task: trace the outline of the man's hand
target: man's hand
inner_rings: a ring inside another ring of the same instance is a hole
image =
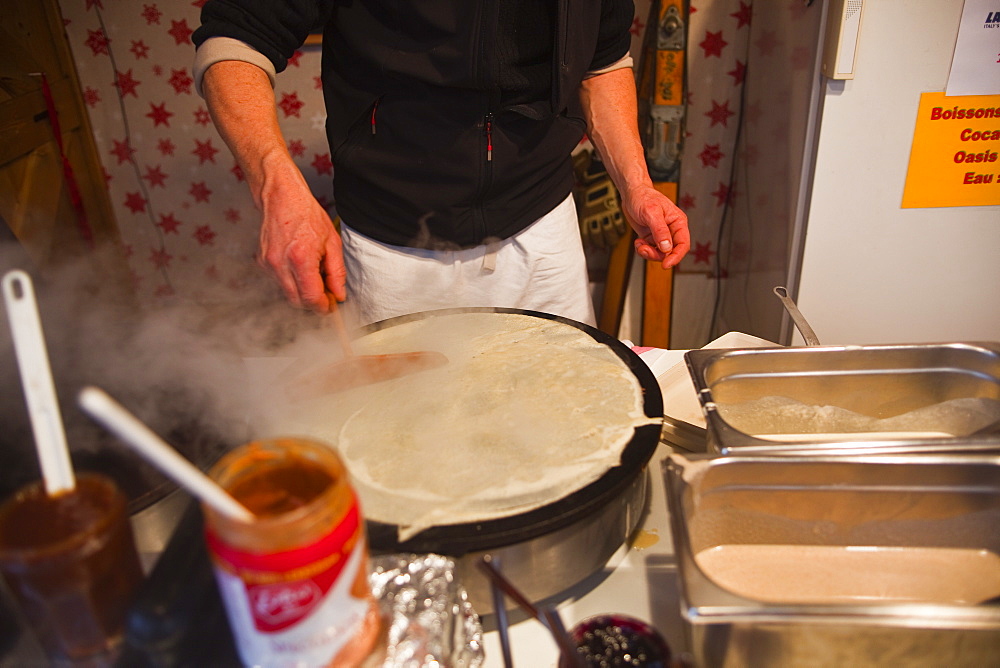
[[[341,240],[327,213],[316,200],[297,171],[265,185],[262,200],[263,217],[261,226],[259,263],[271,273],[291,303],[300,307],[327,313],[331,309],[330,297],[341,301],[346,299],[346,269],[343,261]]]
[[[690,249],[690,236],[686,214],[681,210],[668,198],[652,186],[640,186],[621,193],[625,216],[637,233],[637,238],[634,243],[637,254],[645,260],[661,262],[664,269],[675,267]]]

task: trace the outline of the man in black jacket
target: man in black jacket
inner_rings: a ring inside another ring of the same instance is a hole
[[[236,156],[262,215],[260,261],[272,272],[291,303],[323,312],[350,294],[363,322],[445,306],[505,306],[545,311],[592,323],[594,318],[571,191],[573,180],[571,152],[587,132],[621,193],[624,211],[637,233],[636,250],[641,257],[674,267],[690,247],[686,216],[651,184],[638,134],[635,89],[628,49],[634,9],[631,0],[281,0],[208,0],[196,34],[195,78],[222,136]],[[340,235],[314,198],[287,150],[278,125],[272,82],[309,33],[323,29],[322,72]]]

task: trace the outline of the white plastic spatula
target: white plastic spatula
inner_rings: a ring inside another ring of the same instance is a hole
[[[183,457],[142,422],[101,389],[94,386],[89,386],[82,389],[78,397],[79,404],[84,411],[180,485],[222,514],[236,520],[249,523],[254,521],[254,514],[234,498],[222,487]]]
[[[58,402],[31,278],[25,271],[13,270],[4,275],[2,282],[4,299],[11,328],[16,356],[46,490],[49,497],[72,491],[75,487],[75,479]]]

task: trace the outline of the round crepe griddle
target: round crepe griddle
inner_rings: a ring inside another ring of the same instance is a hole
[[[636,427],[633,437],[623,450],[620,464],[611,468],[597,480],[569,495],[527,512],[493,520],[431,526],[406,541],[399,541],[397,525],[367,520],[368,542],[374,552],[390,552],[435,553],[457,556],[527,541],[571,525],[618,498],[644,469],[658,445],[662,424],[657,423]],[[629,348],[619,340],[591,326],[563,317],[545,313],[511,308],[480,307],[436,310],[392,318],[369,325],[361,331],[369,333],[415,320],[458,313],[495,313],[523,315],[560,322],[582,331],[599,343],[608,346],[636,377],[642,389],[644,415],[660,421],[663,415],[662,396],[654,375],[645,363]]]

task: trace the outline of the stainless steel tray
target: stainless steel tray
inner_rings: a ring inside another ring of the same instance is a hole
[[[695,561],[699,551],[732,544],[771,544],[805,546],[864,546],[872,548],[940,547],[1000,552],[1000,456],[898,455],[879,457],[727,457],[675,454],[662,463],[680,583],[680,603],[696,665],[706,668],[718,666],[994,666],[1000,651],[1000,602],[981,603],[856,601],[809,603],[768,602],[742,596],[717,584]]]
[[[851,454],[1000,452],[1000,343],[960,343],[853,346],[826,346],[687,351],[684,357],[706,419],[708,452],[724,454]]]

